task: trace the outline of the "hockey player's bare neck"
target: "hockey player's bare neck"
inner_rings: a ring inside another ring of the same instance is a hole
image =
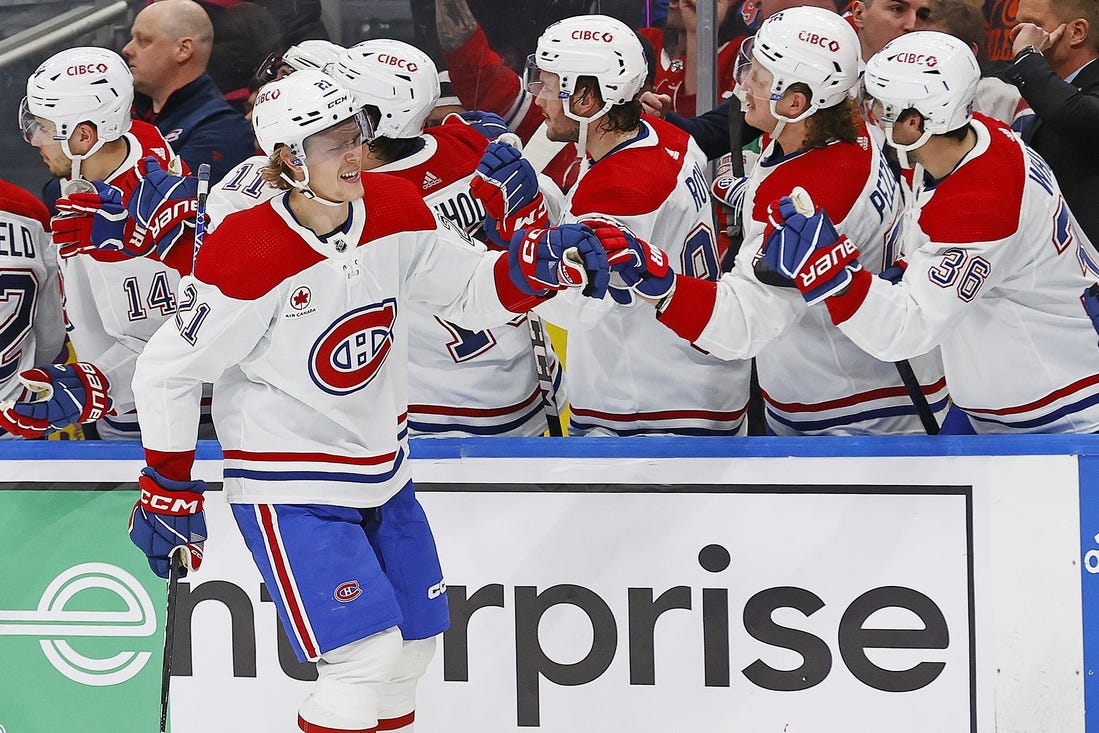
[[[84,159],[81,164],[81,177],[90,180],[107,180],[119,169],[128,157],[129,145],[128,140],[124,137],[105,144],[89,157]],[[78,153],[79,148],[73,148],[73,153]]]
[[[955,137],[944,135],[933,135],[923,146],[908,152],[908,156],[913,163],[919,163],[932,178],[940,180],[948,176],[974,147],[977,141],[977,136],[971,127],[967,127],[963,136]]]
[[[597,161],[622,144],[632,139],[638,135],[639,127],[626,131],[615,131],[608,129],[607,118],[603,117],[596,121],[589,124],[586,145],[588,155],[593,161]]]
[[[349,215],[349,203],[345,203],[338,206],[331,206],[315,200],[299,190],[293,190],[288,201],[289,207],[299,223],[310,229],[320,237],[327,235],[339,228],[345,223]]]

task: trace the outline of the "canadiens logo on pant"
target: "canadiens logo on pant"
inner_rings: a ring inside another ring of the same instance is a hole
[[[375,378],[392,350],[393,342],[392,330],[397,310],[396,299],[390,298],[382,302],[353,310],[336,319],[314,343],[308,363],[311,377],[316,385],[326,392],[336,395],[346,395],[364,388]]]

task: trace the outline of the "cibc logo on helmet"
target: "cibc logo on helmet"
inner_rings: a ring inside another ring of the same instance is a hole
[[[797,37],[800,40],[809,44],[825,48],[834,53],[840,51],[840,43],[819,34],[808,31],[800,31]]]
[[[260,93],[256,100],[256,104],[262,103],[276,99],[281,95],[281,89],[275,88]]]
[[[932,68],[938,65],[937,58],[933,55],[921,54],[910,52],[902,52],[897,54],[893,59],[899,63],[925,65]]]
[[[394,66],[398,68],[406,70],[410,72],[416,72],[418,69],[418,64],[390,54],[378,54],[377,58],[379,63],[383,65]]]
[[[97,64],[76,64],[66,68],[66,74],[70,76],[77,76],[87,74],[97,73],[101,74],[107,72],[108,68],[105,63],[101,62]]]
[[[613,34],[609,32],[603,32],[580,29],[571,32],[570,37],[575,40],[594,41],[601,41],[607,43],[613,42],[614,38]]]

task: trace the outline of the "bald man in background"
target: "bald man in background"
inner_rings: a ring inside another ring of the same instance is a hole
[[[122,50],[134,77],[135,96],[133,117],[154,124],[194,172],[202,162],[211,164],[211,180],[215,181],[255,152],[250,124],[224,100],[206,71],[213,45],[213,27],[205,10],[193,0],[163,0],[147,6],[137,15],[131,28],[131,39]]]

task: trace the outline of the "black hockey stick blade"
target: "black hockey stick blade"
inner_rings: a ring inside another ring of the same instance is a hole
[[[896,368],[913,403],[927,435],[939,435],[940,427],[915,375],[910,363],[906,360],[895,362]]]
[[[175,551],[170,555],[169,573],[167,584],[166,619],[165,626],[161,684],[160,718],[159,733],[167,733],[168,727],[169,694],[171,675],[178,587],[178,581],[184,565],[179,551]]]
[[[556,403],[554,386],[544,325],[540,317],[532,312],[527,314],[529,333],[533,351],[540,390],[542,394],[543,406],[546,418],[548,431],[551,437],[564,437],[563,428],[560,416],[560,410]]]

